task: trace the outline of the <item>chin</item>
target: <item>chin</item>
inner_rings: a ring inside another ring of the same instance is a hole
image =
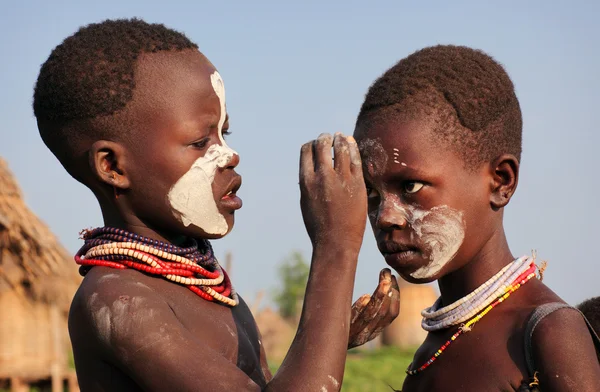
[[[436,271],[435,272],[427,273],[427,269],[433,264],[429,259],[424,257],[422,253],[418,251],[407,251],[396,253],[383,255],[387,264],[397,272],[405,281],[415,284],[423,284],[432,282],[438,279],[442,274],[443,266]]]

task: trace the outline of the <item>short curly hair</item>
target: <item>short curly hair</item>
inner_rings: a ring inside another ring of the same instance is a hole
[[[582,312],[589,322],[597,334],[600,335],[600,296],[587,299],[576,307]],[[596,347],[596,350],[599,361],[600,359],[600,348]]]
[[[180,51],[188,49],[198,49],[197,45],[191,41],[183,34],[159,24],[151,24],[137,18],[129,19],[107,20],[82,27],[56,47],[42,66],[34,90],[33,107],[41,137],[50,149],[68,170],[68,165],[78,140],[85,138],[104,137],[124,132],[125,127],[112,118],[132,100],[136,84],[134,76],[137,60],[141,54],[165,51]]]
[[[435,136],[451,143],[463,158],[469,168],[486,161],[490,161],[504,153],[510,153],[520,160],[522,137],[522,119],[520,107],[511,79],[501,65],[488,55],[481,51],[462,46],[439,45],[422,49],[401,60],[387,71],[372,84],[367,93],[356,122],[357,127],[365,122],[377,121],[383,119],[428,116],[435,118]]]

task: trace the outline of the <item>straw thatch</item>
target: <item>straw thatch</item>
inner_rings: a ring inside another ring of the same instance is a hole
[[[25,205],[21,192],[5,161],[0,158],[0,379],[13,378],[17,377],[24,380],[48,379],[53,374],[67,371],[70,346],[67,329],[67,318],[69,305],[80,279],[71,257],[46,226]]]

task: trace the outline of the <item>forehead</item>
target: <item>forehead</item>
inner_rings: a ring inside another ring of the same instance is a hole
[[[447,142],[435,137],[433,121],[427,119],[407,120],[400,120],[391,118],[374,121],[366,121],[357,127],[354,135],[358,142],[365,170],[371,177],[408,171],[417,171],[438,174],[448,170],[456,170],[465,166],[461,158],[451,149],[447,147]]]
[[[141,55],[136,66],[134,95],[132,101],[134,107],[145,115],[153,117],[155,121],[160,121],[163,116],[165,121],[170,117],[176,117],[183,119],[205,115],[219,116],[220,107],[218,98],[211,84],[210,75],[216,71],[214,67],[198,50],[185,50],[183,51],[166,51]]]

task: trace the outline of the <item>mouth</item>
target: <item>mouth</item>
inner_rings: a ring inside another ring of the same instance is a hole
[[[399,253],[412,252],[419,252],[419,248],[413,245],[409,244],[405,244],[392,241],[382,241],[377,244],[381,253],[385,258],[385,256]]]
[[[421,257],[421,252],[419,248],[410,244],[399,243],[392,241],[383,241],[378,243],[378,248],[385,259],[387,264],[397,270],[400,266],[413,264],[415,262]]]
[[[226,189],[225,193],[220,200],[221,204],[224,208],[232,210],[236,210],[242,207],[242,200],[237,196],[237,192],[241,186],[242,182],[241,176],[238,175],[231,180]]]

